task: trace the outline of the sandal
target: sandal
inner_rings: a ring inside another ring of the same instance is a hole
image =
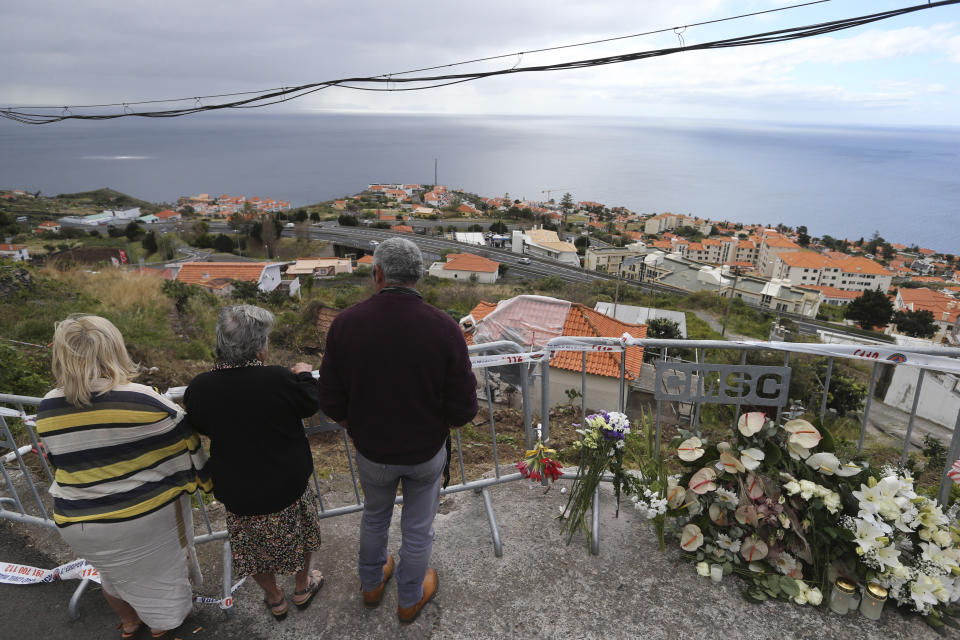
[[[288,609],[286,599],[283,597],[281,589],[281,598],[278,602],[272,603],[265,598],[264,603],[277,622],[282,621],[287,617]],[[277,609],[282,606],[282,610],[277,612]]]
[[[143,626],[143,621],[138,621],[135,626],[131,631],[127,631],[123,622],[117,625],[116,629],[121,631],[121,639],[127,639],[135,637]]]
[[[306,589],[294,591],[294,603],[298,609],[303,610],[307,608],[316,594],[324,584],[324,578],[322,574],[319,570],[313,570],[310,575],[309,581]],[[299,596],[304,599],[298,599]]]

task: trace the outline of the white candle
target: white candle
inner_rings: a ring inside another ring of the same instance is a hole
[[[712,564],[710,574],[713,582],[720,582],[722,578],[723,572],[722,566],[718,564]]]

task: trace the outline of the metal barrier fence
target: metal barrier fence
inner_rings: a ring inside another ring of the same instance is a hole
[[[660,451],[664,403],[685,403],[691,407],[690,426],[698,432],[702,406],[709,403],[736,405],[736,420],[743,405],[763,405],[776,407],[776,418],[780,420],[786,403],[792,354],[805,354],[828,358],[820,408],[821,418],[827,416],[827,400],[836,357],[873,362],[868,393],[861,423],[858,451],[862,453],[872,399],[880,366],[918,366],[918,381],[900,460],[905,462],[926,371],[960,372],[960,363],[953,348],[902,348],[888,354],[873,347],[785,343],[636,339],[626,334],[620,338],[554,338],[541,351],[525,352],[520,345],[505,341],[470,346],[473,368],[483,371],[481,382],[489,415],[493,471],[493,478],[467,479],[459,430],[453,430],[461,482],[443,489],[443,495],[472,490],[482,496],[496,556],[502,557],[502,543],[489,489],[496,485],[523,479],[520,473],[501,474],[493,403],[492,378],[509,370],[521,391],[523,427],[528,448],[534,442],[530,374],[540,374],[540,417],[544,444],[550,445],[550,360],[560,351],[582,352],[580,405],[582,416],[587,414],[590,389],[586,360],[589,353],[619,353],[620,374],[617,383],[617,410],[625,411],[630,391],[624,354],[631,347],[660,350],[655,366],[656,448]],[[11,449],[0,464],[8,495],[0,497],[0,518],[55,530],[56,526],[41,499],[41,490],[23,457],[42,450],[26,408],[38,406],[40,398],[0,394],[0,448]],[[316,471],[311,476],[320,499],[320,518],[329,518],[362,511],[363,505],[351,444],[345,430],[318,412],[315,423],[305,429],[307,435],[339,431],[345,447],[354,496],[353,504],[330,508],[324,503]],[[215,531],[202,499],[196,501],[207,533],[195,537],[196,544],[223,541],[223,598],[229,598],[232,578],[232,557],[226,530]],[[948,500],[951,483],[947,473],[953,460],[960,458],[960,418],[958,414],[938,495],[942,504]],[[705,363],[708,350],[739,350],[739,364],[723,365]],[[748,364],[748,353],[774,352],[783,354],[782,368]],[[591,553],[599,554],[599,491],[593,496]],[[9,417],[22,420],[29,443],[18,446],[8,423]],[[757,384],[746,393],[745,380],[759,380],[753,376],[767,376],[767,394],[756,403]],[[83,579],[70,600],[70,616],[79,617],[79,599],[90,581]],[[677,362],[668,356],[671,349],[693,350],[693,362]],[[40,468],[37,472],[40,482],[52,483],[53,475],[43,456],[39,454]],[[25,490],[19,492],[6,468],[15,461],[19,468]],[[710,396],[710,383],[720,384],[726,391],[721,397]],[[33,506],[21,497],[21,492],[32,497]],[[577,474],[566,472],[561,478],[574,479]],[[226,607],[227,615],[233,614],[232,605]],[[167,395],[178,400],[176,391]],[[732,375],[736,383],[725,383]]]

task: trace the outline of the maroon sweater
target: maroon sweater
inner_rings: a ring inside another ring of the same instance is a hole
[[[442,447],[451,427],[463,426],[477,413],[476,380],[472,371],[464,338],[457,323],[447,315],[425,302],[413,291],[388,289],[339,313],[327,333],[327,347],[321,363],[319,383],[321,409],[334,421],[347,421],[347,429],[358,451],[370,460],[383,464],[417,464],[430,459]]]

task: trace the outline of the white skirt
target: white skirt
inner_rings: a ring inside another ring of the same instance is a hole
[[[77,523],[60,529],[61,536],[78,556],[85,559],[99,572],[102,587],[105,592],[130,604],[144,623],[154,630],[166,630],[178,627],[192,610],[191,578],[199,586],[201,577],[193,544],[193,520],[189,494],[185,494],[157,511],[135,519],[112,523]]]

